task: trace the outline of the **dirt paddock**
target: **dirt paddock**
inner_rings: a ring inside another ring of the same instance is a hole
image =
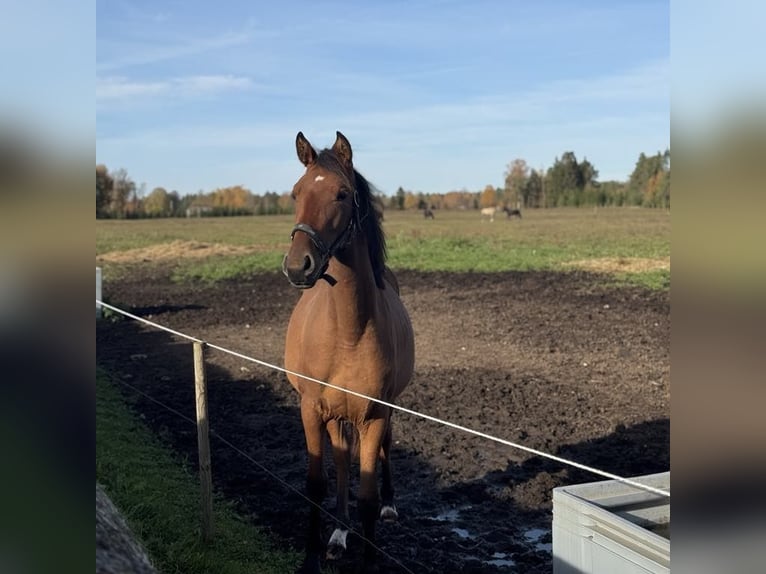
[[[602,275],[582,271],[478,274],[407,272],[398,273],[403,299],[411,315],[416,335],[416,372],[411,385],[397,401],[403,406],[623,476],[633,476],[669,470],[670,408],[670,294],[629,287],[605,287]],[[394,417],[393,467],[400,522],[378,526],[382,572],[414,572],[551,572],[551,488],[595,480],[600,477],[398,412]],[[212,350],[208,355],[210,425],[213,432],[234,444],[253,461],[212,437],[212,466],[215,488],[284,546],[302,548],[308,505],[284,484],[304,492],[306,461],[296,395],[283,374]],[[210,286],[173,283],[167,275],[151,267],[104,286],[105,300],[168,326],[265,361],[281,365],[287,321],[299,294],[277,273]],[[130,321],[102,320],[97,325],[97,361],[119,380],[194,418],[192,345]],[[193,466],[197,464],[195,426],[123,385],[123,391],[147,423]],[[338,565],[338,572],[350,572],[360,559],[361,541],[350,536],[348,554]],[[331,495],[324,504],[331,510],[334,503]]]

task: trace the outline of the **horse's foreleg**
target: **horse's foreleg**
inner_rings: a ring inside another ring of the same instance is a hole
[[[312,404],[306,401],[301,401],[301,415],[305,436],[308,456],[307,495],[311,501],[305,559],[301,571],[305,573],[320,574],[320,558],[323,544],[321,533],[321,504],[326,494],[327,480],[322,459],[324,435],[324,423]]]
[[[350,454],[348,441],[345,432],[344,423],[337,420],[332,420],[327,423],[327,428],[331,441],[336,472],[337,492],[337,498],[335,515],[338,521],[331,537],[328,543],[326,555],[327,559],[339,559],[347,548],[346,543],[348,532],[349,516],[348,511]]]
[[[360,428],[360,486],[358,500],[358,507],[363,527],[363,533],[365,538],[364,559],[366,565],[370,565],[375,562],[376,557],[375,540],[375,527],[379,511],[379,498],[376,473],[377,467],[377,462],[388,424],[388,416],[369,420]]]
[[[392,440],[392,426],[389,414],[389,420],[380,450],[380,457],[382,469],[381,504],[380,518],[384,521],[396,521],[399,517],[394,502],[394,492],[391,469],[390,452]]]

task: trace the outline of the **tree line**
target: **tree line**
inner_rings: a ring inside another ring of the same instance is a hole
[[[96,217],[100,219],[104,218],[123,219],[165,217],[180,217],[258,215],[289,213],[293,211],[292,202],[289,193],[266,192],[262,195],[257,195],[241,185],[218,188],[209,192],[200,191],[194,194],[181,195],[175,190],[169,191],[162,187],[156,187],[147,194],[144,186],[136,184],[128,175],[126,169],[120,168],[111,174],[105,165],[99,163],[96,167]]]
[[[579,162],[574,152],[568,151],[556,158],[552,166],[546,169],[531,169],[523,158],[516,158],[508,164],[504,173],[504,187],[496,187],[490,184],[480,191],[474,192],[464,189],[445,193],[428,193],[408,191],[401,187],[386,202],[387,207],[395,209],[475,209],[494,206],[503,206],[513,208],[540,208],[574,206],[637,206],[670,208],[670,153],[669,149],[651,156],[641,153],[627,182],[598,180],[598,169],[586,158]]]
[[[660,208],[670,208],[670,149],[648,156],[641,152],[628,181],[599,181],[598,170],[586,157],[579,162],[574,152],[567,151],[546,169],[532,169],[523,158],[514,159],[505,167],[503,188],[488,185],[481,191],[455,190],[444,193],[413,192],[400,187],[389,198],[381,194],[380,199],[386,208],[402,210],[417,209],[475,209],[497,205],[515,208],[540,208],[574,206],[638,206]],[[105,165],[96,165],[96,217],[104,218],[180,217],[281,214],[294,212],[289,192],[256,194],[241,185],[220,188],[207,192],[184,195],[158,186],[147,194],[144,185],[137,186],[122,167],[111,174]]]

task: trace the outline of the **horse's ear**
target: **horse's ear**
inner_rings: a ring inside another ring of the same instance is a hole
[[[302,164],[307,167],[312,164],[313,164],[317,156],[316,152],[311,144],[305,137],[302,132],[298,132],[296,139],[296,149],[298,157]]]
[[[332,150],[345,166],[349,168],[352,166],[352,151],[351,146],[348,140],[341,132],[337,131],[336,134],[336,140],[332,148]]]

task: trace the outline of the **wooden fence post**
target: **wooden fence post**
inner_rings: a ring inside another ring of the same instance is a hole
[[[213,535],[212,498],[212,481],[209,439],[209,427],[207,401],[207,392],[204,355],[204,343],[195,341],[193,344],[194,356],[195,386],[199,466],[201,491],[202,527],[202,537],[205,542],[211,542]]]

